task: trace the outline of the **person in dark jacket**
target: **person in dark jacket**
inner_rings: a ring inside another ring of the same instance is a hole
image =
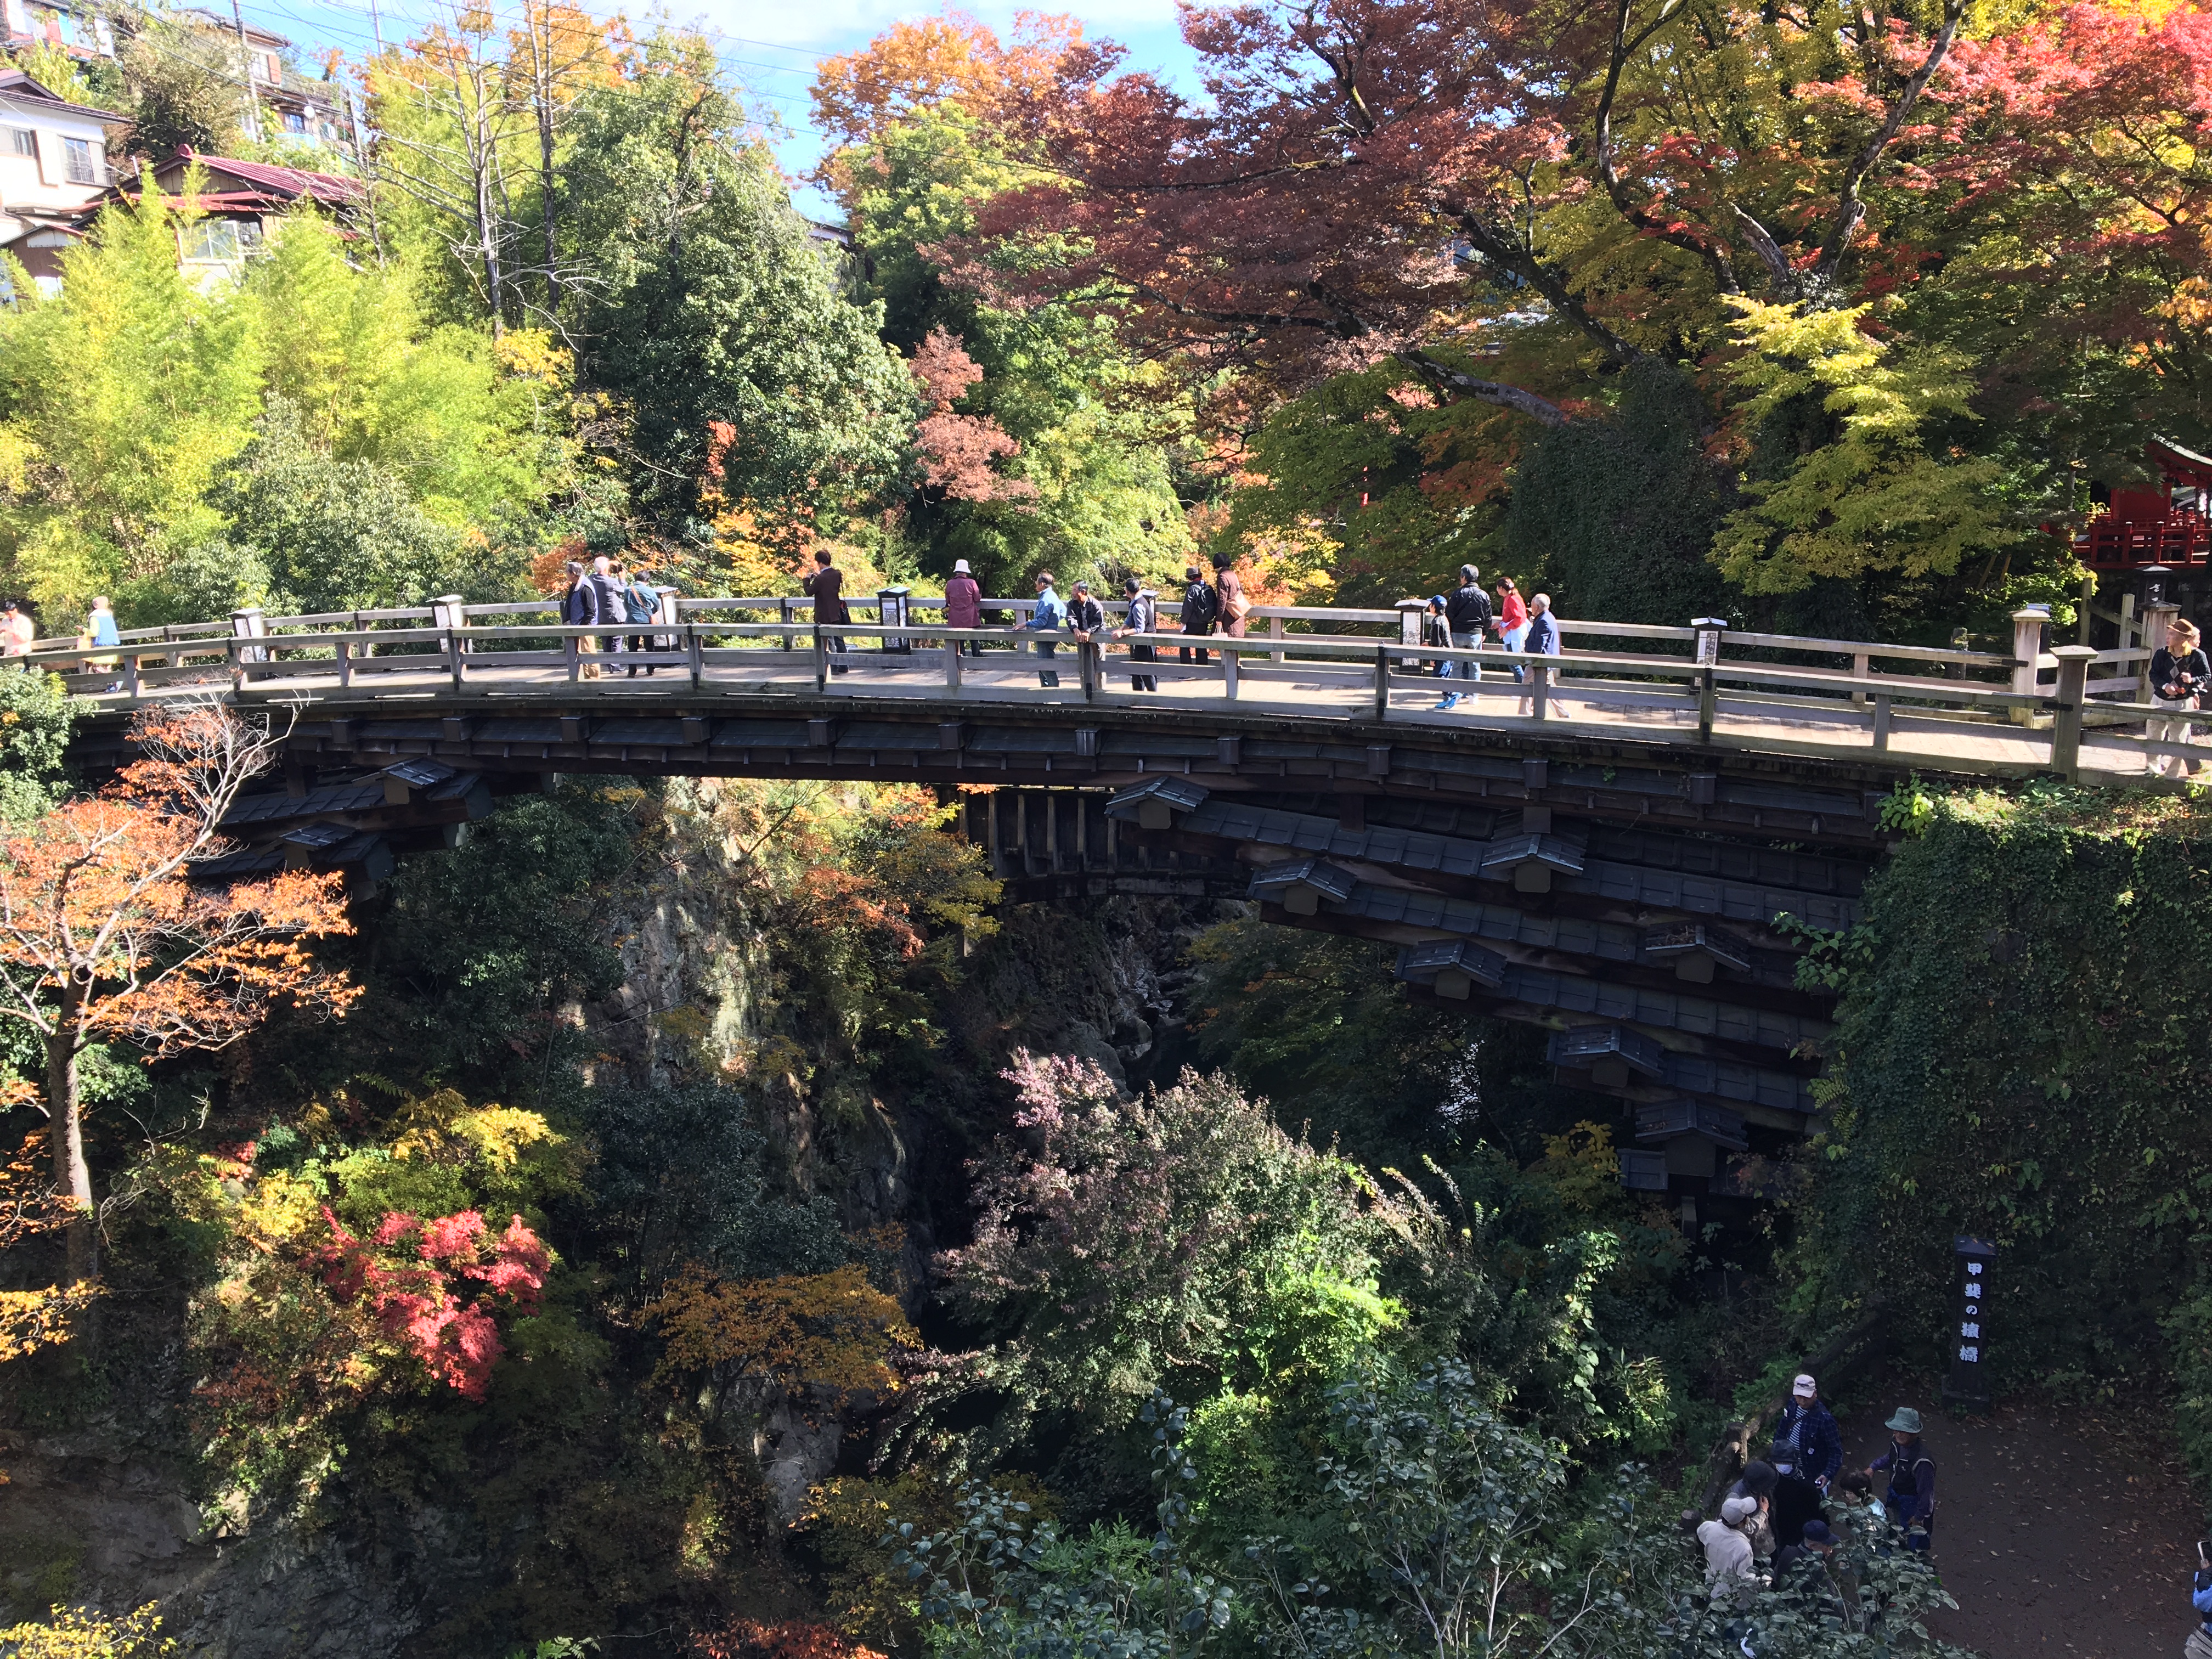
[[[1770,1449],[1766,1461],[1774,1467],[1778,1479],[1770,1500],[1770,1526],[1778,1551],[1797,1543],[1807,1523],[1821,1517],[1820,1490],[1804,1474],[1798,1462],[1795,1446],[1785,1441],[1777,1440]]]
[[[812,599],[817,631],[849,622],[849,612],[842,597],[843,574],[836,568],[830,552],[824,548],[815,554],[816,569],[802,578],[802,591]],[[842,636],[828,636],[824,641],[827,651],[842,654],[847,651],[847,641]],[[844,674],[848,665],[839,662],[830,666],[831,674]]]
[[[1123,592],[1128,605],[1124,626],[1112,631],[1116,639],[1155,633],[1158,623],[1157,600],[1151,592],[1145,589],[1138,578],[1132,576],[1124,579]],[[1157,647],[1138,643],[1128,647],[1131,663],[1149,663],[1157,660]],[[1147,674],[1133,674],[1131,689],[1137,691],[1153,692],[1157,690],[1157,677]]]
[[[956,560],[952,574],[945,585],[945,622],[949,628],[970,629],[981,628],[981,587],[970,573],[968,561]],[[962,653],[981,656],[983,647],[982,641],[965,641],[957,647]]]
[[[1885,1500],[1890,1522],[1905,1530],[1907,1548],[1924,1553],[1929,1549],[1935,1504],[1936,1466],[1923,1446],[1921,1418],[1916,1409],[1900,1407],[1886,1425],[1891,1432],[1891,1449],[1868,1467],[1869,1480],[1878,1472],[1888,1471],[1888,1484]]]
[[[639,575],[630,572],[623,560],[614,559],[610,573],[621,586],[623,605],[622,618],[634,626],[649,624],[657,620],[660,596]],[[634,655],[651,653],[656,641],[651,635],[636,635],[627,637],[627,647]],[[636,678],[641,665],[633,662],[627,670],[628,678]],[[654,668],[650,663],[644,665],[644,672],[649,678],[654,674]]]
[[[1073,585],[1066,614],[1066,627],[1079,642],[1088,642],[1093,635],[1105,631],[1107,617],[1086,580],[1079,580]]]
[[[571,561],[566,567],[570,586],[562,600],[562,616],[564,625],[574,627],[590,627],[601,622],[598,592],[590,581],[581,563]],[[586,635],[573,640],[574,649],[579,655],[597,655],[598,639]],[[598,679],[602,672],[595,661],[581,665],[579,678]]]
[[[1205,636],[1212,633],[1218,605],[1218,594],[1206,581],[1198,566],[1188,566],[1181,612],[1181,629],[1183,635]],[[1210,663],[1211,655],[1204,647],[1181,647],[1178,653],[1182,662]]]
[[[623,580],[614,574],[612,558],[602,555],[592,561],[592,574],[586,579],[593,591],[598,611],[596,621],[604,625],[618,625],[626,619],[627,607]],[[623,636],[617,633],[600,635],[600,652],[611,655],[619,654],[623,649]]]
[[[2177,618],[2169,626],[2166,644],[2152,655],[2148,673],[2154,704],[2160,709],[2189,710],[2201,708],[2203,694],[2212,686],[2212,665],[2200,645],[2200,635],[2194,623]],[[2186,744],[2194,742],[2193,727],[2189,720],[2154,718],[2147,721],[2146,732],[2152,740]],[[2157,775],[2185,777],[2196,768],[2179,756],[2160,756],[2153,760],[2149,770]]]
[[[1488,594],[1480,585],[1479,568],[1471,563],[1460,568],[1460,586],[1446,597],[1444,610],[1452,646],[1464,649],[1480,648],[1493,622],[1493,609]],[[1473,660],[1446,661],[1441,677],[1480,680],[1480,668]],[[1449,710],[1457,704],[1459,695],[1448,690],[1437,706],[1440,710]]]
[[[1818,1397],[1816,1380],[1809,1374],[1798,1374],[1793,1381],[1791,1397],[1777,1420],[1773,1437],[1777,1443],[1789,1444],[1802,1473],[1824,1492],[1842,1467],[1843,1451],[1840,1431],[1832,1415]]]

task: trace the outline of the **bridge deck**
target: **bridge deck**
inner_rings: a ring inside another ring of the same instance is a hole
[[[591,702],[600,714],[639,713],[698,694],[744,700],[781,694],[915,700],[945,706],[991,705],[1066,711],[1088,705],[1332,721],[1382,720],[1443,731],[1474,726],[1542,736],[1597,735],[1663,744],[1732,746],[1812,757],[1827,754],[1897,768],[1982,773],[2031,772],[2051,765],[2052,732],[1932,704],[1889,708],[1879,726],[1873,709],[1842,696],[1816,697],[1748,687],[1716,690],[1706,727],[1694,692],[1661,682],[1635,682],[1579,672],[1577,659],[1554,659],[1560,682],[1547,689],[1540,716],[1529,690],[1495,668],[1480,682],[1390,671],[1379,703],[1373,670],[1314,662],[1241,666],[1232,701],[1218,669],[1183,671],[1179,664],[1133,664],[1120,653],[1101,653],[1097,686],[1085,692],[1083,670],[1071,650],[1055,657],[1060,688],[1040,686],[1038,659],[1002,652],[966,661],[957,688],[946,685],[941,651],[850,653],[848,671],[815,680],[807,653],[716,651],[695,684],[680,653],[635,658],[659,666],[629,678],[618,655],[598,658],[610,678],[573,678],[565,665],[501,663],[498,652],[471,656],[459,681],[441,657],[384,657],[357,665],[345,699],[421,704],[465,691],[471,704],[512,700],[516,705]],[[2123,728],[2081,732],[2079,768],[2117,781],[2142,778],[2160,752],[2179,752]],[[237,678],[255,700],[322,699],[338,690],[327,663],[304,664],[292,672],[283,662],[250,667]],[[1156,693],[1129,690],[1129,676],[1142,670],[1159,681]],[[1461,695],[1459,708],[1442,712],[1436,705],[1447,690]],[[221,674],[192,677],[202,684],[229,684]],[[106,704],[125,698],[95,693],[87,700]]]

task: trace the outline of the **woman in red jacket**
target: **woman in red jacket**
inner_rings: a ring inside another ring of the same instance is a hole
[[[969,562],[957,559],[945,586],[945,608],[946,626],[957,629],[981,628],[981,588],[969,572]],[[980,641],[962,641],[960,650],[966,654],[982,655],[983,642]]]

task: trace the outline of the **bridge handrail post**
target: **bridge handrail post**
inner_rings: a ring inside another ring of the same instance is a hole
[[[228,659],[232,678],[234,691],[242,691],[246,683],[246,671],[241,641],[235,636],[226,641]]]
[[[1698,669],[1698,739],[1700,744],[1711,743],[1717,714],[1717,668],[1711,664]]]
[[[781,597],[778,602],[780,620],[787,630],[792,623],[792,599],[788,597]],[[781,648],[787,653],[793,649],[793,635],[787,630],[781,637]]]
[[[703,654],[699,626],[694,622],[684,623],[686,653],[692,690],[696,692],[702,690],[703,672]],[[672,612],[673,603],[671,599],[670,605]]]
[[[1269,618],[1269,637],[1279,641],[1285,637],[1285,623],[1283,617],[1279,616]],[[1286,661],[1286,653],[1279,649],[1270,653],[1271,660],[1279,664]]]
[[[1389,647],[1378,645],[1376,651],[1374,675],[1374,717],[1377,721],[1387,720],[1389,706]]]
[[[825,693],[829,674],[827,649],[818,614],[812,624],[812,649],[817,693]]]
[[[1875,694],[1872,732],[1872,747],[1877,752],[1886,752],[1889,749],[1893,713],[1893,698],[1887,693],[1878,692]]]
[[[353,681],[353,642],[342,638],[335,644],[335,665],[337,681],[341,690],[349,690]]]
[[[1540,724],[1547,720],[1552,674],[1554,671],[1541,667],[1531,668],[1529,682],[1531,691],[1532,718]]]
[[[1239,693],[1239,655],[1232,647],[1224,647],[1221,653],[1225,699],[1232,702],[1237,699]]]
[[[565,641],[567,660],[566,664],[568,678],[571,684],[580,681],[583,652],[583,640],[581,635],[569,635]]]
[[[141,695],[141,658],[134,652],[122,659],[123,678],[123,688],[127,696],[134,700]]]
[[[2058,659],[2057,682],[2051,769],[2069,781],[2078,781],[2080,773],[2079,753],[2088,666],[2096,653],[2089,647],[2077,644],[2056,647],[2051,653]]]
[[[945,686],[948,691],[957,693],[962,689],[963,670],[963,655],[969,641],[947,636],[942,642],[945,653]]]
[[[1096,641],[1084,640],[1077,642],[1079,680],[1085,702],[1092,701],[1100,687],[1103,670],[1099,647]]]
[[[2026,606],[2013,613],[2014,665],[2011,675],[2010,690],[2016,696],[2033,697],[2038,694],[2039,672],[2038,660],[2042,652],[2044,632],[2051,620],[2049,605]],[[2022,705],[2013,708],[2010,717],[2019,724],[2033,724],[2034,711],[2031,706]]]

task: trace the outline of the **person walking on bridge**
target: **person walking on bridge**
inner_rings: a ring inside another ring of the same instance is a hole
[[[970,572],[968,560],[961,559],[955,562],[952,574],[946,582],[945,598],[945,622],[949,628],[968,629],[981,628],[981,587]],[[983,641],[977,640],[959,641],[955,648],[963,654],[982,655]]]
[[[835,567],[831,553],[826,548],[817,550],[814,556],[817,568],[802,578],[802,591],[812,598],[817,633],[849,622],[849,611],[842,596],[843,574]],[[847,641],[842,635],[825,635],[823,641],[827,652],[842,654],[847,651]],[[839,676],[848,672],[848,664],[833,663],[828,672]]]
[[[1181,610],[1181,631],[1186,635],[1206,636],[1212,634],[1220,599],[1216,591],[1206,584],[1196,564],[1186,567],[1186,582]],[[1212,657],[1205,648],[1184,647],[1178,651],[1183,663],[1208,664]]]
[[[1891,1521],[1905,1530],[1907,1548],[1923,1553],[1929,1552],[1934,1511],[1936,1466],[1923,1446],[1921,1415],[1914,1408],[1900,1407],[1886,1424],[1891,1433],[1891,1449],[1867,1468],[1869,1479],[1879,1471],[1888,1471],[1887,1505]]]
[[[1557,621],[1551,612],[1551,600],[1547,594],[1538,593],[1528,600],[1529,617],[1523,649],[1529,655],[1559,655],[1560,652],[1560,635]],[[1558,670],[1545,668],[1532,668],[1532,675],[1549,677],[1542,681],[1547,690],[1557,684]],[[1569,719],[1565,709],[1548,701],[1547,712],[1551,718]],[[1522,698],[1518,711],[1523,716],[1533,714],[1533,698]]]
[[[1226,637],[1244,638],[1250,605],[1232,561],[1224,555],[1214,558],[1217,610],[1222,632]]]
[[[1522,651],[1528,630],[1528,611],[1511,578],[1502,578],[1498,581],[1498,627],[1502,646],[1505,651],[1517,653]],[[1526,683],[1527,665],[1516,663],[1511,672],[1516,683]]]
[[[1027,627],[1041,635],[1034,645],[1038,658],[1048,660],[1055,654],[1057,641],[1042,635],[1059,633],[1065,625],[1066,611],[1054,588],[1055,577],[1049,570],[1040,572],[1036,579],[1037,599]],[[1039,684],[1047,689],[1056,689],[1060,684],[1056,669],[1040,668]]]
[[[1494,620],[1490,598],[1480,585],[1479,568],[1470,563],[1460,567],[1460,586],[1446,597],[1445,615],[1452,647],[1463,649],[1480,649]],[[1442,677],[1480,681],[1480,667],[1470,659],[1447,660],[1443,665]],[[1440,710],[1452,709],[1459,702],[1459,695],[1448,690],[1437,706]]]
[[[611,572],[622,586],[623,619],[634,626],[650,624],[657,619],[659,607],[659,595],[640,575],[630,573],[623,559],[613,560]],[[636,656],[648,654],[656,644],[652,635],[640,635],[628,637],[627,648]],[[628,678],[636,678],[641,665],[634,661],[627,670]],[[649,662],[642,666],[647,676],[652,678],[656,671]]]
[[[600,623],[598,593],[580,562],[571,561],[565,566],[570,586],[562,600],[562,616],[563,623],[570,627],[590,627]],[[578,656],[596,655],[599,641],[593,636],[587,635],[572,638],[571,647]],[[602,672],[597,662],[586,662],[579,669],[580,678],[600,679]]]
[[[1157,599],[1151,591],[1144,588],[1139,578],[1133,575],[1124,578],[1123,591],[1127,605],[1124,627],[1112,630],[1115,638],[1151,635],[1157,630],[1158,617]],[[1157,660],[1157,647],[1147,644],[1133,644],[1128,647],[1131,663],[1150,663]],[[1132,688],[1134,691],[1156,692],[1157,676],[1133,673]]]
[[[1791,1397],[1777,1419],[1774,1442],[1791,1447],[1802,1474],[1825,1493],[1842,1466],[1843,1451],[1840,1431],[1832,1415],[1819,1399],[1816,1381],[1811,1374],[1799,1374],[1793,1379]]]
[[[2200,645],[2199,631],[2192,623],[2177,617],[2169,626],[2166,644],[2154,654],[2148,672],[2154,704],[2160,709],[2192,710],[2201,708],[2203,693],[2212,687],[2212,665]],[[2192,724],[2185,720],[2154,718],[2147,721],[2147,733],[2153,740],[2186,744],[2196,742]],[[2154,775],[2187,777],[2195,768],[2182,757],[2165,756],[2154,759],[2150,769]]]
[[[620,625],[627,617],[627,605],[623,580],[614,573],[614,562],[609,556],[599,556],[592,561],[592,574],[587,579],[593,590],[599,612],[597,620],[603,624]],[[620,634],[602,635],[599,643],[603,654],[621,654],[624,641]]]

